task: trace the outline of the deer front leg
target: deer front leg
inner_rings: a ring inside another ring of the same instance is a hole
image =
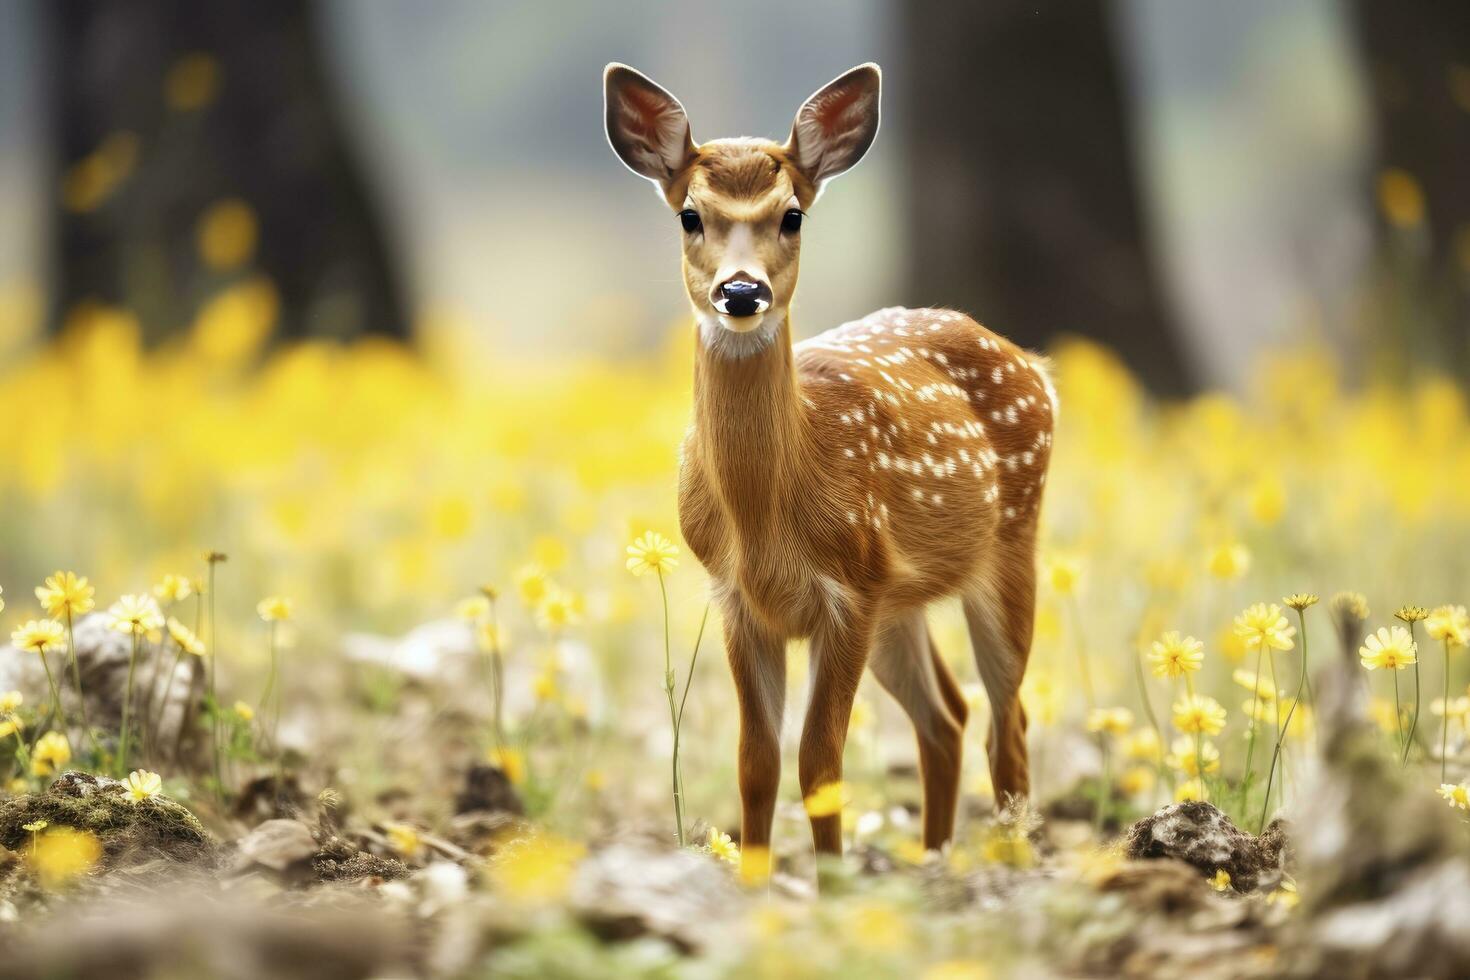
[[[799,778],[803,797],[807,802],[815,849],[820,854],[840,854],[842,849],[840,806],[820,805],[813,810],[813,794],[823,788],[842,781],[842,759],[856,691],[866,664],[872,636],[870,623],[865,619],[832,624],[814,638],[812,646],[812,668],[810,698],[799,751]],[[819,804],[831,804],[824,794],[815,797]]]
[[[742,869],[752,881],[762,879],[769,870],[771,832],[781,770],[780,734],[784,711],[786,669],[784,641],[755,622],[736,600],[727,600],[725,607],[725,638],[728,658],[735,684],[740,718],[738,777],[742,808],[741,839]],[[760,867],[750,867],[747,862],[758,862]]]

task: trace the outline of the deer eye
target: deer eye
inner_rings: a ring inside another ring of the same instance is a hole
[[[781,228],[782,232],[790,234],[794,234],[800,231],[804,215],[803,212],[797,209],[791,209],[786,211],[782,219]]]
[[[685,209],[679,212],[678,216],[684,231],[691,234],[701,230],[701,221],[699,215],[692,209]]]

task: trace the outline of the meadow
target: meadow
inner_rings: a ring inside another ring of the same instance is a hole
[[[55,343],[12,358],[0,371],[0,620],[16,648],[0,653],[4,711],[1,920],[20,953],[0,974],[46,963],[88,975],[88,909],[133,909],[146,888],[211,896],[130,926],[125,975],[152,975],[183,921],[241,930],[207,911],[252,902],[321,916],[309,940],[261,914],[254,932],[185,947],[202,974],[253,975],[239,948],[277,948],[276,976],[334,952],[369,976],[394,968],[426,975],[924,976],[930,980],[1049,973],[1312,974],[1331,961],[1319,926],[1332,911],[1308,820],[1332,767],[1318,701],[1348,657],[1371,747],[1346,791],[1431,801],[1438,821],[1395,826],[1439,867],[1464,867],[1470,557],[1470,415],[1463,390],[1449,379],[1343,364],[1313,345],[1263,356],[1247,391],[1160,403],[1106,349],[1075,339],[1050,352],[1062,409],[1044,511],[1036,642],[1024,688],[1034,773],[1031,805],[994,812],[984,758],[985,705],[957,606],[935,611],[934,636],[972,702],[958,840],[944,855],[918,846],[918,784],[911,729],[870,679],[854,708],[843,782],[806,806],[842,807],[849,858],[816,868],[789,752],[771,871],[740,866],[733,693],[702,571],[680,542],[674,504],[678,444],[689,418],[692,334],[678,323],[664,349],[624,360],[504,358],[450,314],[426,316],[420,351],[379,343],[269,345],[274,299],[268,283],[246,281],[211,300],[186,335],[150,351],[126,310],[87,309]],[[1129,858],[1129,827],[1172,802],[1209,801],[1252,836],[1281,813],[1291,845],[1278,866],[1246,882],[1218,869]],[[51,782],[68,769],[125,780],[46,809]],[[87,668],[92,650],[115,649],[134,677],[107,701],[123,674]],[[787,741],[805,682],[805,651],[792,649]],[[1405,877],[1376,873],[1375,895],[1388,900]],[[104,816],[76,801],[108,799]]]

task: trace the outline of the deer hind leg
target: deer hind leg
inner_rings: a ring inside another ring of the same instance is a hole
[[[785,643],[757,624],[735,599],[725,602],[725,636],[728,659],[735,684],[740,720],[738,759],[738,778],[742,809],[741,836],[742,862],[757,862],[762,866],[746,868],[754,879],[761,879],[769,870],[771,833],[780,780],[781,764],[780,736],[784,709],[786,673]]]
[[[921,610],[905,613],[887,622],[879,634],[870,665],[881,685],[892,695],[909,717],[915,728],[923,790],[923,842],[925,849],[938,849],[952,837],[961,774],[963,731],[967,710],[956,683],[935,649]]]
[[[1027,719],[1018,695],[1030,652],[1034,620],[1035,568],[1030,558],[1010,565],[1008,576],[1001,584],[976,586],[962,600],[977,667],[991,704],[991,727],[986,739],[992,783],[997,803],[1002,806],[1012,797],[1026,797],[1029,793],[1029,773],[1026,737]]]
[[[872,639],[872,629],[866,617],[854,616],[830,624],[813,638],[810,697],[799,750],[799,779],[803,798],[807,802],[815,849],[820,854],[840,854],[842,847],[840,806],[813,811],[813,794],[824,787],[842,782],[842,758],[856,692],[866,664]]]

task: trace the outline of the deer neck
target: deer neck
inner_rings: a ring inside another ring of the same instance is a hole
[[[779,489],[790,484],[806,454],[808,421],[795,370],[788,318],[784,317],[765,343],[750,343],[751,350],[732,351],[718,334],[702,328],[699,333],[694,385],[696,443],[701,463],[742,537],[771,529],[770,516],[782,497]]]

